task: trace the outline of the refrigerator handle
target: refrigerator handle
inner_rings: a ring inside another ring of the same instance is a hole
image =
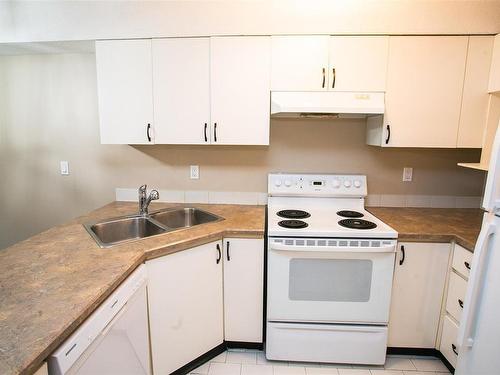
[[[472,269],[470,273],[463,311],[457,341],[461,347],[472,347],[474,340],[474,335],[475,317],[478,309],[479,297],[487,266],[485,261],[491,237],[495,234],[496,226],[493,222],[488,222],[487,226],[483,226],[475,247],[473,256]]]

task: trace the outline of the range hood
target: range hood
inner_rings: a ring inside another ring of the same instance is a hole
[[[363,118],[373,115],[379,115],[384,113],[384,92],[292,92],[276,91],[271,93],[271,117],[306,118],[312,117],[317,118]]]

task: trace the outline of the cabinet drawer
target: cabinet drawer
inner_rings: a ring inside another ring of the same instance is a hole
[[[468,279],[470,271],[472,255],[474,255],[470,251],[455,243],[454,250],[453,261],[452,265],[455,270],[460,274]]]
[[[457,343],[456,341],[458,333],[458,327],[456,323],[452,321],[452,320],[449,316],[445,316],[443,326],[442,337],[440,347],[440,351],[450,363],[454,367],[456,367],[457,359],[458,355],[454,352],[457,351],[458,353]]]
[[[463,312],[463,303],[467,287],[467,283],[462,277],[452,271],[450,275],[448,293],[446,307],[446,311],[451,315],[458,321],[460,321],[462,310]]]

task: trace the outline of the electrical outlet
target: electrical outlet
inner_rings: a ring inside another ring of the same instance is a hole
[[[403,182],[411,182],[412,180],[413,168],[407,167],[405,167],[403,171]]]
[[[63,175],[69,175],[69,162],[67,161],[60,161],[60,174]]]
[[[190,168],[190,179],[199,179],[200,177],[199,170],[199,166],[197,165],[191,165]]]

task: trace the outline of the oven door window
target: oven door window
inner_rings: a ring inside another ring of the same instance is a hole
[[[296,258],[290,260],[289,267],[289,299],[299,301],[320,301],[343,302],[367,302],[370,298],[371,284],[373,268],[373,261],[364,259],[304,259]]]

